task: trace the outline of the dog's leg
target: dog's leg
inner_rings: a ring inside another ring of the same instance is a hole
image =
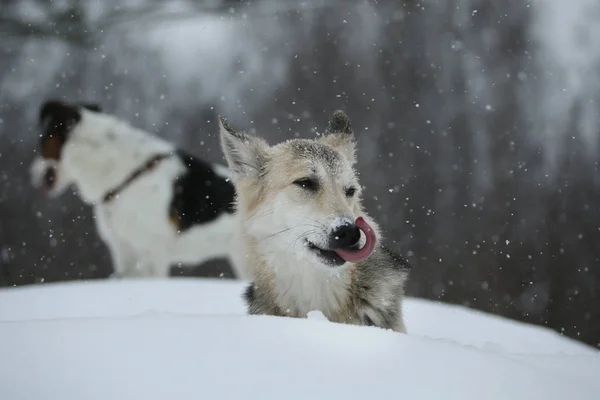
[[[128,261],[126,259],[126,252],[121,250],[118,241],[109,225],[105,211],[101,205],[97,205],[93,208],[98,234],[108,248],[111,257],[113,273],[108,277],[112,279],[119,279],[124,277],[125,267]]]
[[[100,204],[94,207],[94,212],[99,235],[108,248],[111,256],[113,271],[109,278],[118,279],[142,275],[139,271],[139,267],[144,267],[137,265],[139,260],[136,253],[130,245],[119,238],[111,227],[110,220],[110,215],[104,207]]]
[[[138,271],[138,261],[136,256],[132,249],[127,244],[119,242],[117,238],[106,242],[111,254],[113,265],[113,273],[110,277],[117,278],[122,278],[140,275]]]
[[[117,279],[117,280],[122,278],[121,274],[117,273],[119,272],[113,271],[109,276],[108,278],[111,279]]]
[[[170,272],[169,265],[164,256],[159,253],[151,252],[146,252],[139,254],[135,258],[128,271],[131,276],[144,277],[142,278],[168,277]]]
[[[228,260],[235,275],[235,278],[239,280],[252,281],[252,276],[249,270],[251,264],[247,261],[245,253],[241,246],[233,246],[229,253]]]
[[[152,264],[150,267],[152,271],[152,276],[162,278],[168,278],[170,275],[170,264],[165,257],[155,256],[157,257],[153,257]]]

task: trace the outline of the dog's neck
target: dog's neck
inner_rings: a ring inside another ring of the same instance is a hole
[[[96,115],[92,113],[84,113],[82,123],[73,130],[71,137],[65,146],[63,157],[66,168],[74,181],[80,194],[86,202],[91,203],[100,202],[107,192],[119,185],[136,169],[155,154],[173,151],[172,145],[144,131],[133,127],[125,122],[108,115]]]

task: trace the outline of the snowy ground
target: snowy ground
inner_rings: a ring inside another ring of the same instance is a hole
[[[132,281],[102,281],[39,285],[0,291],[0,396],[1,400],[184,399],[385,399],[595,399],[600,398],[600,353],[546,329],[514,322],[461,308],[415,299],[407,299],[405,307],[408,335],[372,328],[334,324],[317,317],[306,320],[244,315],[244,307],[240,297],[242,286],[239,282],[175,278],[168,280]]]

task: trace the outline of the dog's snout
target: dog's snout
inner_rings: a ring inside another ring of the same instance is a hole
[[[359,228],[353,223],[347,223],[334,229],[331,235],[331,243],[333,248],[350,248],[354,246],[359,242],[361,235]]]

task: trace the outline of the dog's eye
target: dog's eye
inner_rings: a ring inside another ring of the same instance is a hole
[[[318,186],[317,182],[313,179],[309,178],[302,178],[295,181],[294,180],[294,184],[303,188],[304,189],[312,191],[316,191]]]
[[[356,188],[354,187],[349,187],[345,189],[345,195],[348,197],[352,197],[354,196],[356,192]]]

